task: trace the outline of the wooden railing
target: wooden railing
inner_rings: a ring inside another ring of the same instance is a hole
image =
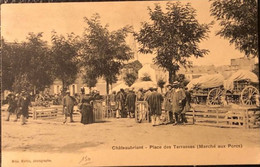
[[[227,108],[221,107],[223,108],[217,108],[203,107],[199,106],[201,107],[196,107],[192,109],[188,112],[186,114],[187,117],[193,124],[198,125],[214,126],[219,127],[240,128],[258,128],[260,124],[260,112],[259,108],[252,109],[248,108],[236,108],[238,109],[231,108]]]
[[[29,109],[29,117],[34,118],[32,119],[47,118],[56,118],[58,114],[58,109],[52,108],[38,107],[34,107],[33,109],[32,107],[30,111]]]

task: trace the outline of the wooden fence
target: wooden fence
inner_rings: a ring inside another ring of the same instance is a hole
[[[58,114],[58,109],[49,108],[41,107],[35,107],[30,110],[29,111],[29,117],[34,118],[32,119],[45,118],[56,118]]]
[[[260,127],[260,122],[259,124],[260,118],[260,112],[259,108],[235,108],[237,109],[225,107],[227,108],[221,107],[209,107],[203,106],[205,107],[199,106],[201,107],[196,107],[192,109],[188,112],[186,114],[188,121],[196,125],[200,125],[213,126],[219,127],[240,128],[255,128]]]

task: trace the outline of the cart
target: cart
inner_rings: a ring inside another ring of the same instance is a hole
[[[249,106],[255,106],[253,105],[259,106],[259,81],[257,75],[250,71],[244,70],[239,70],[232,75],[228,79],[224,81],[223,86],[218,87],[213,89],[209,91],[207,99],[207,105],[222,105],[226,103],[232,103]]]
[[[218,105],[220,99],[217,99],[221,97],[223,92],[222,89],[224,81],[224,77],[220,74],[214,74],[212,75],[208,75],[202,76],[198,78],[191,80],[187,87],[191,92],[192,99],[192,103],[198,104],[217,105]]]

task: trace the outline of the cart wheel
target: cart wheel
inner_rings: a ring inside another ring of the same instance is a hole
[[[222,103],[223,94],[224,90],[220,88],[215,88],[211,90],[210,90],[207,97],[206,104],[209,105],[221,105]]]
[[[259,104],[259,92],[257,88],[253,86],[247,86],[242,90],[241,94],[240,99],[241,104],[244,105],[256,105],[257,101]]]

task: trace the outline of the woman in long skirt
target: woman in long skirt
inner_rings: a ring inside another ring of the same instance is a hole
[[[90,96],[84,95],[81,100],[80,108],[81,116],[81,123],[84,124],[88,124],[93,123],[93,107],[91,103],[92,99],[93,100]]]

